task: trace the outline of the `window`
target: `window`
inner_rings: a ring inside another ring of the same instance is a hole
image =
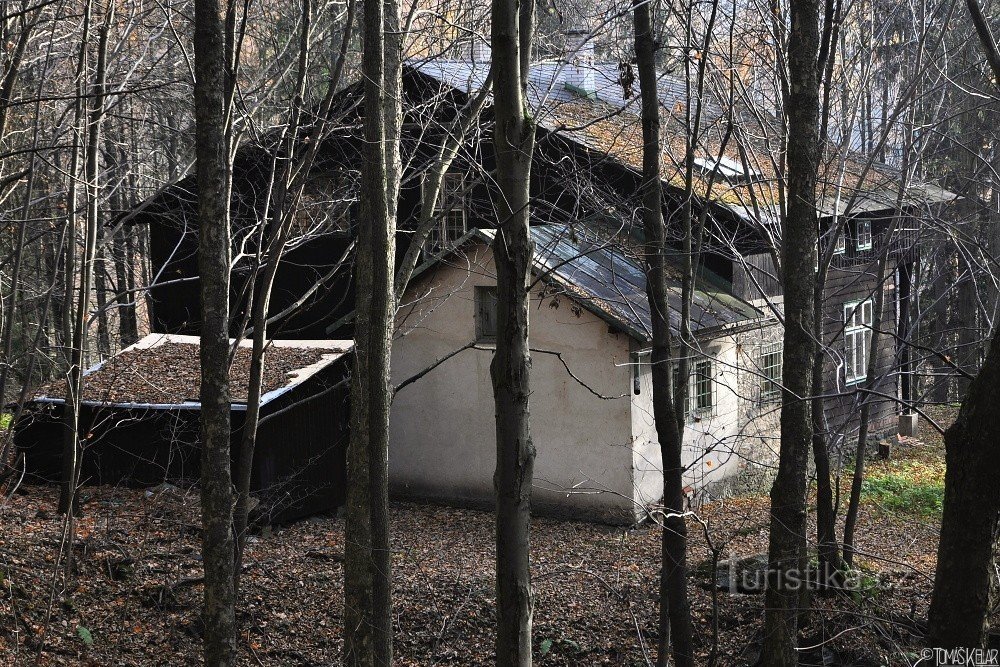
[[[873,246],[872,229],[870,220],[859,220],[856,227],[857,233],[857,250],[870,250]]]
[[[481,286],[476,286],[474,291],[476,332],[477,340],[486,341],[495,341],[497,332],[497,292],[495,287]]]
[[[711,360],[700,360],[694,363],[694,371],[692,375],[692,385],[690,389],[690,407],[691,411],[699,414],[711,411],[714,406],[714,389],[713,366]]]
[[[688,394],[685,409],[685,416],[692,416],[701,417],[711,415],[715,404],[715,394],[714,365],[711,359],[702,359],[692,362],[689,366],[689,373],[687,390]],[[673,379],[675,387],[681,381],[679,365],[675,365],[673,369]]]
[[[771,403],[780,401],[782,396],[781,377],[783,358],[782,343],[767,344],[762,348],[759,361],[760,383],[760,397],[761,403]]]
[[[846,252],[847,239],[845,233],[838,233],[837,236],[835,245],[834,254],[842,254]]]
[[[465,189],[464,174],[457,172],[447,172],[443,177],[437,199],[434,206],[435,225],[431,230],[425,242],[424,249],[426,253],[433,253],[449,247],[466,233]]]
[[[695,169],[709,176],[714,175],[732,184],[747,184],[762,180],[763,175],[755,169],[745,167],[742,162],[722,155],[713,155],[702,157],[695,157],[692,162]]]
[[[845,324],[845,381],[849,384],[860,382],[866,378],[867,373],[869,349],[873,319],[873,303],[871,299],[865,301],[845,304],[844,310]]]

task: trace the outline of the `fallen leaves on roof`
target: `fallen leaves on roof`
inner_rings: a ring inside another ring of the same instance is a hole
[[[191,343],[165,342],[150,348],[137,348],[124,351],[106,361],[100,368],[86,375],[83,379],[82,400],[109,403],[174,404],[199,400],[201,373],[199,345]],[[290,374],[321,361],[324,355],[341,351],[316,348],[271,346],[265,354],[262,394],[284,387],[293,379]],[[240,346],[237,350],[230,372],[231,394],[233,403],[246,402],[250,373],[251,349]],[[64,379],[46,385],[35,395],[61,399],[66,397],[66,381]]]
[[[780,202],[779,181],[780,154],[768,144],[777,141],[772,128],[742,126],[743,134],[753,131],[758,137],[726,135],[727,118],[723,115],[711,116],[707,108],[695,152],[695,158],[716,158],[721,155],[739,165],[746,164],[750,173],[756,172],[752,182],[730,182],[718,174],[713,177],[697,168],[693,172],[692,190],[698,196],[747,209],[757,206],[768,207]],[[598,153],[602,153],[636,170],[642,170],[643,141],[640,117],[631,107],[620,108],[599,100],[581,98],[577,101],[555,103],[540,115],[542,125],[551,131],[562,133]],[[865,160],[855,155],[840,155],[830,151],[821,164],[817,195],[829,199],[839,195],[845,204],[856,193],[881,193],[899,187],[900,177],[893,170],[878,164],[867,167]],[[663,153],[662,178],[673,187],[684,189],[686,180],[685,156],[687,151],[688,127],[683,108],[663,111],[661,139]]]

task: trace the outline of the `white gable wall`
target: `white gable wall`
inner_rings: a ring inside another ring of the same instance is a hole
[[[684,432],[682,462],[686,469],[683,482],[693,491],[740,472],[739,450],[741,446],[739,410],[740,406],[737,385],[737,344],[731,336],[725,336],[718,339],[701,343],[700,353],[694,359],[709,357],[713,359],[715,376],[715,405],[711,414],[688,418]],[[652,413],[652,385],[648,354],[640,357],[640,394],[633,395],[631,403],[636,487],[635,503],[639,505],[655,503],[662,499],[663,483],[660,450]]]
[[[537,451],[532,506],[558,513],[614,522],[631,521],[636,514],[633,469],[630,339],[625,333],[609,333],[608,324],[565,297],[543,297],[541,285],[532,290],[531,341],[532,349],[559,351],[574,374],[599,394],[620,398],[600,399],[574,380],[556,356],[533,353],[531,410],[533,440]],[[390,428],[390,481],[396,494],[492,507],[495,460],[494,408],[489,367],[493,354],[487,350],[470,349],[459,353],[395,395]],[[406,296],[417,301],[401,308],[393,350],[392,375],[396,384],[433,364],[437,360],[471,342],[476,336],[474,286],[495,286],[491,252],[485,245],[474,245],[467,251],[469,266],[459,257],[416,280]]]

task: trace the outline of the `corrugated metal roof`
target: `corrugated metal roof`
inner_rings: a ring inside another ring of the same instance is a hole
[[[646,293],[646,280],[641,258],[634,250],[624,245],[612,235],[603,234],[591,227],[579,225],[541,225],[530,228],[535,247],[534,270],[541,279],[551,285],[556,285],[582,306],[612,324],[623,329],[639,341],[650,341],[651,319]],[[750,322],[765,317],[762,312],[730,293],[709,276],[703,276],[697,282],[691,312],[693,332],[697,333]],[[674,269],[668,277],[669,319],[672,330],[679,335],[681,312],[681,282],[678,268]],[[492,242],[495,230],[475,230],[466,236]]]

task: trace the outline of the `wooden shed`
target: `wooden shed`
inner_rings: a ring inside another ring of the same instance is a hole
[[[166,482],[182,486],[195,486],[199,477],[200,366],[198,337],[192,336],[153,334],[84,373],[80,428],[84,443],[81,461],[81,483],[151,486]],[[349,365],[353,340],[271,340],[266,355],[260,422],[250,490],[259,503],[257,512],[265,522],[281,522],[334,509],[344,503],[349,414]],[[31,400],[15,428],[15,443],[24,456],[28,478],[38,482],[56,482],[60,479],[62,447],[64,437],[65,381],[59,381],[42,388]],[[246,412],[251,343],[244,340],[236,350],[231,371],[234,468]]]

